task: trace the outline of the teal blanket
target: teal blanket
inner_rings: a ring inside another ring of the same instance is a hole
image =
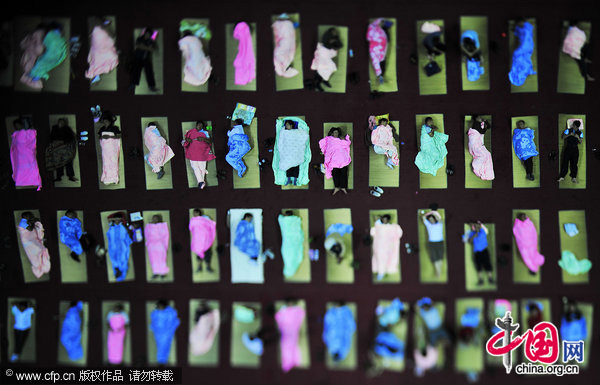
[[[283,272],[285,277],[291,277],[295,275],[302,261],[304,254],[304,233],[302,229],[302,220],[300,217],[292,215],[291,216],[279,215],[278,220],[281,230],[282,240],[281,253],[284,264]]]
[[[58,30],[52,30],[47,33],[43,42],[45,49],[44,53],[38,58],[29,75],[34,79],[42,79],[47,80],[49,77],[48,73],[63,62],[67,55],[67,42]]]
[[[284,162],[279,150],[280,144],[280,132],[285,129],[283,124],[287,119],[296,122],[299,130],[304,130],[308,135],[309,131],[309,128],[305,121],[297,117],[284,117],[276,120],[276,136],[272,166],[274,172],[275,182],[276,185],[285,185],[287,180],[286,171],[280,168],[280,162]],[[297,181],[297,185],[300,186],[308,184],[309,182],[308,172],[311,159],[310,140],[308,140],[305,145],[303,162],[299,164],[299,175]],[[295,150],[297,149],[291,148],[285,151],[284,157],[297,151]]]
[[[436,175],[439,168],[443,167],[445,158],[448,152],[445,145],[448,140],[449,136],[446,134],[438,132],[434,132],[434,136],[432,137],[427,134],[425,129],[422,126],[421,133],[421,143],[420,150],[415,159],[415,163],[421,172]]]

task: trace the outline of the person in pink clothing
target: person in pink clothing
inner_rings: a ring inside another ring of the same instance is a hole
[[[385,155],[387,160],[386,165],[392,169],[399,165],[399,158],[398,151],[393,141],[398,141],[395,127],[389,123],[388,119],[384,118],[379,119],[377,127],[374,127],[374,119],[369,118],[369,123],[372,130],[371,135],[371,141],[375,153]]]
[[[86,78],[90,79],[92,84],[100,80],[101,75],[107,74],[114,70],[119,65],[119,60],[117,51],[115,47],[115,41],[108,29],[111,21],[107,19],[98,23],[93,29],[90,38],[90,48],[87,60],[88,60],[89,66],[85,74]]]
[[[322,84],[330,88],[332,87],[329,81],[331,77],[337,70],[337,66],[333,59],[337,56],[339,50],[343,45],[338,30],[334,27],[330,27],[323,35],[320,42],[317,45],[311,65],[311,69],[316,71],[314,79],[308,82],[311,88],[317,91],[323,91]]]
[[[400,260],[400,242],[403,232],[399,225],[390,223],[391,219],[391,215],[385,214],[380,219],[375,222],[374,226],[370,229],[370,233],[373,239],[372,250],[372,267],[373,273],[377,274],[377,280],[381,280],[387,274],[393,274],[399,272]]]
[[[174,155],[173,151],[167,143],[165,138],[161,135],[160,131],[155,122],[150,122],[146,128],[143,137],[144,145],[149,151],[144,157],[148,165],[152,168],[152,172],[156,173],[157,179],[161,179],[165,175],[164,166]]]
[[[482,116],[474,115],[470,127],[467,132],[468,138],[468,145],[469,153],[473,156],[472,167],[473,173],[483,180],[493,180],[495,177],[491,153],[486,149],[484,142],[484,136],[489,127],[489,122],[481,117]]]
[[[208,80],[212,72],[211,60],[204,52],[202,41],[200,37],[193,34],[193,32],[189,30],[184,30],[182,38],[179,40],[178,44],[185,62],[184,73],[184,82],[194,86],[199,86],[205,84]]]
[[[216,222],[212,220],[207,216],[203,215],[202,210],[198,208],[193,210],[193,216],[189,222],[189,227],[191,238],[191,250],[196,256],[199,264],[197,269],[197,273],[203,271],[203,263],[207,264],[205,269],[209,272],[214,272],[211,266],[212,250],[212,246],[215,240],[216,232]]]
[[[129,317],[124,307],[121,303],[117,303],[109,312],[107,316],[108,327],[107,340],[107,356],[109,364],[120,365],[123,361],[123,357],[125,338],[128,331],[129,323]]]
[[[147,252],[153,274],[153,279],[166,277],[170,270],[167,264],[167,259],[169,243],[169,228],[167,223],[163,221],[162,215],[153,215],[151,223],[146,224],[144,231],[144,235]]]
[[[388,30],[392,25],[392,23],[381,18],[378,18],[369,24],[366,37],[369,43],[369,54],[372,66],[378,81],[381,85],[384,81],[384,78],[387,49],[389,38]]]
[[[213,141],[204,121],[199,120],[196,124],[196,127],[186,132],[182,145],[185,151],[185,156],[189,161],[198,182],[198,187],[201,189],[205,188],[206,184],[205,179],[207,172],[207,162],[215,159],[212,145]]]
[[[245,22],[236,23],[233,33],[234,38],[239,41],[238,48],[238,52],[233,63],[235,70],[235,85],[245,85],[253,81],[256,77],[256,61],[251,31],[249,25]]]
[[[203,355],[210,351],[220,327],[220,313],[219,309],[212,309],[204,302],[202,302],[196,311],[195,318],[195,324],[192,328],[189,335],[190,351],[192,355],[197,356]]]
[[[39,80],[34,83],[28,75],[34,66],[39,56],[41,56],[45,49],[43,42],[46,32],[43,26],[39,25],[35,30],[30,33],[20,42],[20,46],[23,51],[23,54],[20,61],[23,71],[23,75],[21,76],[20,81],[25,84],[31,86],[35,83],[41,86],[41,81]],[[38,89],[42,87],[34,87]]]
[[[27,212],[22,213],[20,222],[17,228],[17,230],[21,244],[31,264],[32,272],[36,278],[41,278],[44,274],[49,273],[51,266],[49,252],[45,245],[44,228],[39,219],[34,216],[32,212],[27,211]]]
[[[291,369],[300,365],[302,361],[302,355],[299,344],[299,335],[305,316],[305,311],[303,307],[299,305],[283,305],[275,315],[275,319],[277,323],[280,334],[281,367],[284,372],[289,372]]]
[[[287,78],[293,78],[300,72],[292,66],[296,51],[296,33],[294,24],[291,20],[284,18],[280,18],[273,23],[272,27],[274,35],[274,41],[275,45],[273,53],[273,58],[276,75]]]
[[[106,185],[119,183],[119,161],[121,149],[121,131],[118,126],[115,125],[117,118],[111,113],[107,111],[102,114],[101,120],[102,126],[98,129],[98,133],[101,149],[102,169],[101,182]]]
[[[36,156],[37,154],[37,130],[31,127],[31,123],[29,118],[20,118],[13,121],[13,125],[14,131],[11,136],[10,151],[10,156],[13,172],[12,177],[16,186],[36,186],[38,191],[42,188],[42,183]]]
[[[545,259],[543,255],[538,252],[538,234],[535,226],[531,220],[525,213],[519,213],[515,219],[513,227],[513,232],[518,249],[523,261],[529,270],[531,275],[535,275],[544,263]]]
[[[324,156],[325,177],[329,179],[333,178],[334,188],[332,195],[334,195],[341,190],[345,194],[347,194],[348,182],[348,166],[351,162],[350,149],[351,143],[350,136],[346,135],[345,139],[342,139],[342,131],[340,127],[332,127],[329,131],[327,136],[319,141],[319,145],[321,152]]]
[[[591,54],[589,44],[586,34],[583,30],[577,27],[577,21],[571,21],[563,42],[562,51],[563,52],[573,58],[577,62],[582,77],[583,77],[588,81],[594,81],[595,79],[589,74],[589,65],[591,62],[590,56]]]

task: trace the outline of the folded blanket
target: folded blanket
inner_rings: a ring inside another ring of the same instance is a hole
[[[538,248],[538,235],[535,226],[529,217],[524,222],[516,218],[513,227],[513,232],[518,249],[523,261],[530,271],[536,273],[544,263],[544,256],[539,253]]]
[[[155,125],[151,125],[146,128],[144,134],[144,145],[150,151],[144,157],[147,163],[151,166],[154,173],[158,173],[161,169],[174,155],[173,151],[167,144],[165,139],[161,136],[160,132]]]
[[[421,172],[431,174],[435,177],[439,168],[444,167],[444,160],[448,152],[445,145],[449,138],[447,134],[439,132],[434,132],[434,136],[432,138],[426,131],[426,127],[424,124],[421,129],[421,141],[420,150],[415,159],[415,163]]]
[[[278,20],[273,23],[272,27],[274,35],[275,45],[273,53],[274,68],[277,75],[287,78],[291,78],[298,75],[299,71],[297,69],[290,67],[294,59],[296,48],[296,37],[293,23],[289,20]]]
[[[349,135],[346,135],[345,139],[338,138],[331,136],[327,136],[319,141],[319,146],[321,151],[324,155],[324,159],[325,175],[327,179],[332,179],[332,170],[335,168],[343,168],[351,163],[350,150],[351,141]]]
[[[70,307],[67,312],[62,324],[60,340],[66,350],[70,360],[75,361],[82,359],[84,355],[81,341],[82,333],[81,335],[82,321],[81,314],[83,310],[83,304],[80,300],[76,306]]]
[[[299,175],[297,181],[297,185],[301,186],[309,183],[308,169],[312,156],[310,148],[309,133],[309,127],[304,120],[296,117],[285,117],[276,120],[276,132],[275,149],[273,155],[272,167],[274,172],[276,185],[283,185],[287,182],[286,170],[292,167],[300,166]],[[285,130],[284,126],[287,119],[297,123],[297,129]]]
[[[371,143],[384,151],[386,156],[391,163],[395,166],[399,165],[399,157],[397,148],[394,144],[394,140],[393,133],[391,126],[387,125],[380,125],[375,128],[371,133]]]
[[[302,219],[298,216],[293,215],[289,216],[279,214],[278,219],[282,237],[282,241],[281,252],[284,265],[283,273],[285,277],[292,277],[297,271],[304,257],[304,233],[302,227]]]
[[[42,183],[36,156],[37,132],[35,129],[21,129],[13,132],[10,150],[10,155],[13,173],[12,176],[16,186],[37,186],[38,191],[41,189]]]
[[[329,354],[337,361],[343,361],[348,355],[352,346],[352,339],[356,329],[356,323],[351,309],[347,306],[342,306],[338,307],[331,307],[326,313],[324,319],[324,328],[322,336],[324,342],[327,347]]]
[[[218,309],[214,309],[210,311],[200,316],[200,317],[190,332],[189,339],[190,347],[190,351],[193,355],[198,356],[205,354],[212,348],[215,339],[220,327],[220,313]]]
[[[184,73],[184,82],[185,82],[194,86],[198,86],[206,83],[211,75],[212,69],[210,58],[205,55],[201,40],[197,37],[193,35],[189,35],[181,38],[178,43],[184,59],[185,60]]]
[[[216,230],[216,222],[204,216],[199,216],[195,217],[192,217],[189,222],[189,230],[191,234],[191,251],[204,260],[205,252],[211,248],[215,240]]]
[[[168,274],[170,270],[167,264],[167,260],[169,240],[169,230],[167,222],[161,222],[159,223],[149,223],[145,225],[144,232],[145,245],[147,250],[148,256],[153,274],[162,275]]]
[[[561,254],[561,258],[558,262],[559,266],[569,274],[574,275],[585,274],[592,268],[592,263],[588,258],[579,260],[575,255],[575,254],[568,250],[563,250]]]
[[[75,254],[80,255],[83,253],[83,249],[79,239],[81,238],[82,234],[82,228],[81,221],[77,218],[70,218],[66,216],[62,216],[59,222],[59,231],[60,241],[71,249]]]
[[[156,359],[158,364],[165,364],[168,362],[172,341],[176,330],[180,323],[176,310],[169,306],[161,310],[156,309],[151,312],[151,319],[150,328],[154,335],[156,346]]]
[[[315,51],[313,60],[311,64],[311,69],[316,71],[320,75],[323,80],[328,81],[333,73],[337,70],[337,66],[333,60],[333,58],[337,56],[338,51],[334,49],[330,49],[326,48],[323,44],[319,42]]]
[[[391,274],[399,272],[400,242],[403,232],[401,228],[398,224],[386,224],[380,223],[371,228],[370,233],[373,238],[373,242],[372,249],[373,253],[372,258],[372,272],[378,274]]]
[[[472,165],[473,173],[483,180],[493,180],[495,177],[491,153],[487,149],[484,144],[484,135],[471,127],[468,131],[468,144],[469,152],[473,157]]]
[[[235,85],[245,85],[256,79],[256,62],[252,38],[250,28],[247,23],[241,22],[235,25],[233,33],[233,37],[239,41],[238,48],[238,52],[234,61],[233,64],[235,68]]]
[[[568,30],[565,38],[563,42],[562,51],[573,58],[577,60],[581,59],[581,50],[584,45],[586,41],[586,35],[584,31],[575,26],[571,26]]]
[[[382,75],[383,71],[380,64],[386,59],[388,41],[387,36],[381,25],[384,20],[379,18],[369,24],[366,37],[369,43],[369,54],[376,77]]]
[[[280,343],[281,361],[282,371],[287,372],[300,365],[302,361],[302,355],[298,341],[300,329],[305,318],[305,310],[300,306],[284,306],[274,315],[280,332]]]
[[[114,39],[108,34],[106,30],[99,26],[95,26],[91,35],[91,44],[88,59],[89,67],[85,74],[86,78],[91,79],[99,75],[106,74],[116,68],[119,62]]]
[[[536,72],[533,68],[531,57],[534,50],[533,32],[534,26],[530,23],[526,21],[522,27],[516,25],[514,33],[519,42],[519,46],[513,51],[511,71],[509,73],[509,79],[512,84],[516,86],[520,86],[524,84],[528,76],[536,74]]]
[[[536,156],[539,154],[536,148],[534,140],[535,132],[530,128],[523,129],[515,129],[513,132],[513,146],[515,153],[519,160],[525,160],[531,157]]]
[[[374,351],[376,355],[396,361],[404,361],[404,350],[405,346],[404,341],[400,340],[394,333],[383,331],[377,334],[375,341]]]

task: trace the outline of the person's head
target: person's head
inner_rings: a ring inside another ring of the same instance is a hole
[[[168,301],[165,299],[159,299],[156,303],[156,308],[160,310],[165,309],[168,305]]]
[[[426,126],[430,126],[433,125],[433,118],[431,117],[426,117],[425,120],[425,124]]]
[[[576,19],[573,19],[569,20],[569,25],[570,27],[574,27],[577,26],[578,22]]]
[[[517,17],[519,18],[515,19],[515,25],[520,26],[518,27],[523,27],[525,23],[525,21],[526,21],[524,17]]]
[[[378,125],[382,126],[386,126],[388,123],[388,119],[384,118],[380,118],[378,122]]]
[[[199,130],[204,130],[206,126],[205,122],[202,120],[198,120],[196,123],[196,129]]]
[[[55,21],[48,23],[45,28],[46,32],[57,30],[60,32],[62,32],[63,28],[62,24],[59,23]]]
[[[66,118],[59,118],[57,121],[58,128],[59,127],[65,127],[69,124],[68,123]]]
[[[463,45],[468,51],[472,51],[476,49],[475,43],[471,38],[467,37],[464,37],[462,41]]]
[[[522,212],[517,214],[517,218],[521,221],[525,221],[527,219],[527,215],[524,213]]]
[[[285,216],[293,216],[294,214],[292,210],[286,210],[284,213]]]
[[[426,218],[430,223],[434,224],[438,223],[438,220],[436,216],[432,214],[429,214]]]
[[[195,208],[193,211],[193,216],[198,217],[196,216],[201,216],[202,214],[202,210],[199,208]]]
[[[118,303],[114,305],[113,310],[115,312],[123,312],[125,309],[123,304],[122,303]]]
[[[432,39],[433,46],[438,50],[441,51],[445,51],[446,48],[444,43],[441,40],[440,35],[435,35]]]
[[[242,119],[236,119],[232,121],[232,125],[235,126],[243,126],[244,124],[244,120]]]
[[[101,119],[102,123],[105,127],[109,127],[110,126],[116,121],[116,117],[114,117],[112,113],[108,111],[106,111],[102,114]]]
[[[18,118],[13,121],[13,128],[16,130],[21,130],[25,127],[24,126],[22,119]]]
[[[339,34],[336,28],[332,27],[327,30],[323,36],[323,39],[322,43],[326,48],[331,49],[338,49],[342,47],[343,45],[340,39]]]
[[[295,127],[294,121],[290,120],[285,120],[284,124],[284,128],[287,130],[294,129]]]
[[[186,30],[183,31],[182,34],[183,37],[191,36],[193,35],[192,31],[186,29]]]
[[[152,223],[154,224],[158,223],[163,222],[162,215],[158,214],[152,216]]]
[[[391,220],[391,216],[388,214],[386,214],[381,216],[381,222],[385,224],[389,223]]]
[[[336,255],[340,255],[342,251],[342,247],[340,243],[336,243],[331,246],[330,251]]]
[[[541,313],[541,309],[539,307],[537,303],[531,302],[528,305],[528,310],[530,314],[530,316],[537,316]]]
[[[70,301],[69,306],[70,308],[75,307],[79,306],[78,305],[78,301],[74,300],[72,301]]]
[[[481,222],[477,221],[474,221],[471,226],[472,226],[473,230],[478,231],[482,228],[482,226]]]
[[[149,27],[145,27],[143,31],[142,36],[145,39],[151,39],[153,31],[153,29]]]
[[[23,212],[21,216],[22,219],[27,219],[25,220],[30,221],[34,219],[34,216],[32,212],[26,211],[27,212]]]
[[[69,217],[69,218],[73,219],[77,218],[77,214],[75,210],[70,209],[65,212],[65,216]]]
[[[525,127],[525,121],[523,120],[519,120],[517,123],[517,128],[520,129],[524,129]]]
[[[328,136],[332,136],[336,138],[340,138],[342,135],[341,128],[337,127],[333,127],[329,130],[328,135]]]
[[[157,127],[157,123],[153,121],[152,122],[148,122],[147,127],[153,126]]]
[[[243,221],[244,220],[248,222],[251,222],[253,219],[253,215],[250,213],[245,213],[243,217]]]
[[[29,307],[29,302],[25,300],[23,301],[19,301],[16,305],[21,312],[25,310]]]
[[[580,128],[581,124],[582,123],[578,120],[574,120],[572,124],[573,128],[578,129]]]

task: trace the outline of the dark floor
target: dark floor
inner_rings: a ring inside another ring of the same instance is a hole
[[[477,294],[487,299],[496,298],[551,297],[553,319],[558,322],[562,294],[582,301],[595,302],[599,288],[598,268],[592,268],[590,285],[562,285],[559,259],[558,209],[586,209],[590,258],[595,261],[600,242],[593,220],[600,215],[598,165],[591,151],[600,141],[595,124],[598,117],[598,84],[589,85],[584,96],[556,94],[556,84],[561,21],[572,18],[590,20],[596,29],[600,21],[594,2],[570,1],[487,2],[463,0],[435,5],[431,2],[317,1],[262,1],[176,2],[144,1],[137,11],[132,2],[68,2],[68,6],[47,2],[37,7],[28,2],[17,3],[14,15],[42,14],[71,17],[72,34],[86,34],[86,16],[101,12],[117,16],[119,48],[127,51],[132,29],[146,25],[165,28],[165,91],[163,96],[134,96],[126,91],[127,73],[119,66],[119,92],[90,93],[85,78],[87,45],[72,65],[78,78],[71,80],[70,95],[17,93],[1,88],[0,116],[32,113],[40,133],[37,146],[44,148],[48,140],[47,114],[67,112],[77,114],[77,125],[92,128],[87,108],[97,103],[121,115],[125,152],[142,145],[139,129],[139,116],[168,116],[173,149],[178,148],[180,122],[198,119],[212,120],[216,131],[217,166],[230,170],[223,157],[226,152],[225,119],[238,101],[258,107],[259,142],[273,135],[271,122],[279,115],[304,115],[312,129],[312,153],[317,160],[322,122],[353,121],[356,138],[354,149],[355,191],[333,200],[315,178],[306,191],[283,191],[273,184],[272,171],[261,175],[261,190],[232,190],[231,171],[218,188],[188,189],[183,154],[178,149],[172,162],[174,190],[146,191],[142,162],[126,161],[126,190],[98,191],[95,150],[92,145],[80,150],[83,189],[54,189],[47,179],[43,191],[5,189],[1,196],[11,203],[2,207],[2,233],[11,235],[13,248],[2,251],[2,262],[9,268],[1,275],[0,329],[3,337],[2,362],[8,360],[5,342],[6,296],[34,297],[38,300],[37,365],[55,366],[58,332],[56,316],[59,300],[82,299],[90,303],[89,366],[102,364],[101,299],[125,299],[132,302],[133,357],[145,357],[146,330],[144,301],[165,297],[174,299],[182,321],[177,335],[178,365],[184,368],[184,383],[311,384],[465,383],[465,378],[451,370],[430,374],[420,381],[409,371],[367,379],[362,369],[345,372],[327,370],[324,365],[321,320],[327,300],[344,299],[358,303],[359,366],[366,360],[376,300],[397,296],[411,302],[425,295],[447,303],[446,320],[454,320],[453,299],[471,294],[465,292],[463,246],[459,237],[463,223],[473,217],[496,224],[497,244],[511,244],[512,208],[540,208],[542,253],[547,257],[541,285],[513,285],[511,264],[498,270],[499,292]],[[192,284],[188,252],[187,209],[196,206],[218,208],[219,243],[227,243],[226,212],[229,207],[262,207],[264,211],[264,246],[278,248],[280,234],[276,227],[276,215],[282,207],[309,207],[311,234],[323,234],[323,208],[350,207],[353,213],[355,256],[363,263],[353,285],[326,284],[324,261],[312,265],[312,284],[283,284],[281,259],[265,265],[265,285],[230,285],[228,252],[220,259],[222,275],[220,284]],[[223,310],[237,300],[258,300],[264,304],[292,295],[308,300],[311,359],[311,370],[296,370],[284,375],[278,367],[277,347],[267,348],[259,370],[232,369],[229,364],[230,323],[221,326],[220,367],[204,369],[186,367],[189,298],[219,298]],[[55,210],[69,207],[84,209],[86,230],[101,234],[99,211],[123,208],[130,210],[170,209],[173,244],[182,247],[174,256],[175,284],[145,284],[143,245],[134,245],[136,279],[134,283],[108,284],[105,269],[95,269],[89,259],[89,284],[83,285],[60,284]],[[270,15],[285,11],[301,13],[304,71],[308,74],[319,24],[348,25],[354,57],[348,61],[348,72],[359,71],[360,85],[349,84],[345,95],[300,91],[275,92],[271,52]],[[423,285],[418,282],[418,259],[403,253],[401,285],[372,285],[369,250],[361,241],[368,228],[368,209],[397,208],[406,241],[417,241],[416,209],[435,202],[446,209],[450,280],[447,285]],[[448,95],[419,97],[417,71],[407,58],[415,48],[415,20],[430,18],[444,18],[448,47],[458,45],[459,15],[488,15],[490,40],[498,42],[498,50],[491,53],[491,92],[461,92],[459,50],[452,48],[447,55]],[[400,135],[405,144],[401,152],[400,188],[387,190],[383,197],[375,200],[368,195],[368,150],[357,137],[369,114],[390,111],[399,122]],[[222,81],[207,94],[180,93],[180,55],[176,44],[179,19],[192,16],[209,18],[213,31],[210,54],[215,73]],[[417,168],[412,164],[416,152],[415,113],[444,113],[446,132],[450,134],[448,162],[454,165],[457,173],[448,179],[448,190],[419,190]],[[368,18],[382,15],[398,18],[398,92],[370,101],[365,36]],[[559,190],[555,181],[558,163],[548,160],[547,153],[557,148],[557,115],[562,112],[587,114],[587,190]],[[11,210],[39,207],[47,232],[53,267],[49,283],[23,285]],[[537,17],[539,92],[534,94],[511,94],[507,76],[509,59],[508,42],[500,35],[506,31],[507,20],[521,15]],[[225,90],[225,48],[224,25],[241,19],[258,22],[258,92],[230,92]],[[493,114],[492,136],[496,177],[492,191],[464,189],[463,115],[475,113]],[[541,189],[512,189],[510,116],[540,115]],[[548,376],[525,379],[499,371],[483,375],[481,383],[500,384],[509,380],[518,383],[595,383],[600,376],[600,329],[595,323],[591,368],[572,379]],[[0,135],[0,148],[7,149],[6,135]],[[9,162],[6,150],[1,161]],[[44,153],[38,150],[40,165]]]

